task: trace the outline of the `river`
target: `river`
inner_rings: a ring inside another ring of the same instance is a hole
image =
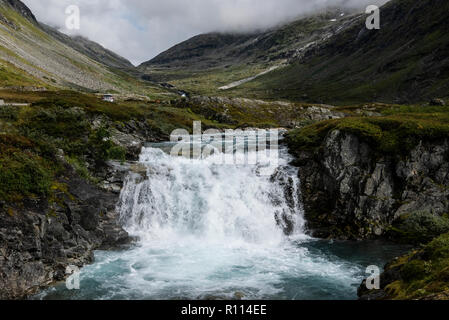
[[[140,240],[130,248],[117,251],[96,251],[96,263],[81,269],[80,289],[69,291],[63,283],[36,295],[37,299],[287,299],[346,299],[357,299],[357,288],[366,274],[366,268],[371,265],[382,267],[390,259],[404,252],[403,247],[376,241],[354,242],[331,241],[314,239],[306,235],[297,168],[290,165],[291,157],[283,146],[276,152],[246,148],[232,148],[230,152],[224,152],[215,144],[211,155],[196,160],[169,154],[175,143],[147,144],[142,151],[139,164],[146,169],[144,174],[131,172],[127,178],[117,207],[126,230]],[[249,157],[257,160],[238,162]],[[245,143],[256,145],[249,138]]]

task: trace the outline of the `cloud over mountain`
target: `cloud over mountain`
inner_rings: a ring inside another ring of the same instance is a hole
[[[302,14],[306,14],[328,6],[340,6],[357,8],[361,9],[368,4],[383,4],[389,0],[235,0],[93,0],[23,0],[35,14],[38,20],[59,28],[63,32],[80,34],[93,40],[129,59],[136,64],[149,59],[179,42],[200,33],[215,31],[227,31],[238,32],[270,27],[292,19]],[[67,17],[65,11],[68,5],[79,5],[81,16],[81,30],[75,31],[65,30],[65,21]]]

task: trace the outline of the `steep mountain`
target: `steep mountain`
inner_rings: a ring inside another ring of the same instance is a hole
[[[292,23],[263,32],[248,34],[209,34],[197,36],[172,48],[138,67],[151,79],[167,82],[185,90],[200,94],[236,96],[269,99],[280,99],[326,103],[349,103],[367,101],[397,102],[404,103],[426,101],[435,97],[447,98],[449,90],[449,33],[449,2],[444,0],[415,1],[411,0],[391,0],[381,8],[381,30],[367,30],[365,23],[367,15],[363,13],[347,14],[337,10],[302,18]]]
[[[235,53],[241,53],[241,48],[246,46],[250,42],[254,40],[255,35],[224,34],[216,33],[199,35],[179,44],[160,54],[150,61],[142,64],[140,68],[144,70],[148,67],[154,66],[170,68],[192,68],[199,69],[205,67],[210,67],[224,65],[230,63],[239,56]]]
[[[445,0],[428,0],[424,1],[402,0],[393,0],[381,8],[381,30],[368,30],[365,26],[365,15],[359,16],[352,26],[333,36],[326,41],[309,47],[303,55],[289,66],[266,75],[236,90],[235,94],[250,93],[256,96],[266,96],[298,100],[308,96],[310,100],[324,102],[343,102],[376,100],[390,102],[408,102],[423,101],[436,96],[447,97],[449,90],[449,24],[449,2]]]
[[[133,69],[134,67],[130,61],[109,50],[105,48],[99,44],[81,36],[75,36],[71,37],[60,32],[56,29],[47,25],[40,23],[40,26],[49,34],[56,39],[79,52],[91,58],[91,59],[110,67],[122,69]]]
[[[266,31],[261,31],[249,33],[213,33],[198,35],[167,50],[151,60],[142,64],[139,68],[156,67],[185,68],[200,70],[205,67],[211,67],[224,66],[232,64],[242,64],[248,62],[252,63],[257,62],[261,63],[284,59],[294,56],[300,48],[306,44],[317,40],[334,31],[335,21],[330,21],[336,18],[340,19],[345,16],[341,10],[332,10],[309,17],[302,18],[283,26],[279,26]]]
[[[38,22],[37,21],[34,15],[28,7],[20,1],[16,0],[0,0],[0,5],[3,6],[8,6],[12,8],[17,12],[30,21],[34,23]]]
[[[0,87],[31,87],[66,88],[106,92],[143,92],[144,84],[134,78],[131,74],[124,72],[129,70],[134,72],[134,68],[130,62],[106,49],[96,43],[80,37],[71,38],[50,27],[39,23],[29,9],[20,0],[0,0]]]
[[[240,80],[255,77],[260,74],[286,64],[289,60],[301,55],[304,50],[313,44],[321,42],[339,32],[354,20],[353,12],[333,8],[311,16],[302,17],[295,21],[266,30],[249,33],[211,33],[196,36],[171,48],[149,61],[144,63],[137,68],[149,78],[159,81],[167,81],[186,90],[204,94],[216,92],[218,88]]]

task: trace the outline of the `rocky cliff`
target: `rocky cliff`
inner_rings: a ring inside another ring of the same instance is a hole
[[[358,116],[321,122],[289,133],[286,140],[298,166],[307,227],[313,236],[325,238],[348,239],[361,239],[384,238],[416,246],[416,250],[387,264],[380,278],[380,290],[367,290],[365,280],[357,291],[361,299],[367,300],[390,299],[448,299],[449,231],[449,122],[447,106],[433,107],[429,105],[400,107],[394,106],[378,109],[379,115],[362,117]]]
[[[326,238],[353,239],[365,239],[388,235],[393,223],[406,214],[426,212],[437,217],[449,212],[449,139],[430,141],[421,140],[405,155],[381,155],[357,135],[332,129],[325,137],[320,147],[310,151],[295,150],[302,184],[302,194],[308,227],[314,236]]]
[[[133,169],[130,163],[138,157],[144,142],[158,140],[161,133],[151,126],[144,115],[128,105],[106,104],[94,96],[88,96],[73,92],[54,92],[54,99],[45,98],[31,106],[2,106],[0,110],[0,299],[19,299],[24,298],[55,282],[64,280],[66,267],[70,265],[82,266],[93,261],[93,250],[114,248],[130,242],[128,234],[120,227],[115,209],[124,179],[128,171]],[[145,105],[138,110],[145,110],[149,108]],[[14,92],[20,98],[22,93]]]
[[[118,225],[115,210],[118,195],[104,191],[80,178],[76,174],[70,167],[66,167],[65,179],[61,183],[61,189],[57,191],[57,198],[55,202],[51,199],[29,200],[24,202],[22,206],[7,209],[5,214],[2,203],[0,208],[0,299],[12,299],[23,298],[52,283],[63,280],[68,276],[65,272],[67,266],[72,265],[80,267],[93,261],[93,250],[102,248],[106,249],[128,243],[130,239],[127,233]]]

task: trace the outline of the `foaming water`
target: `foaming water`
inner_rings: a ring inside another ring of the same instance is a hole
[[[118,207],[122,222],[128,232],[139,239],[138,245],[128,250],[119,252],[96,252],[96,263],[83,269],[81,275],[81,291],[67,291],[61,286],[46,291],[38,297],[49,299],[229,299],[237,298],[258,299],[356,299],[356,288],[363,276],[363,265],[322,249],[333,247],[330,243],[315,240],[305,236],[303,214],[299,193],[300,187],[297,170],[288,164],[291,159],[285,151],[280,150],[280,160],[275,153],[257,152],[257,164],[223,165],[223,157],[245,157],[235,151],[228,154],[216,153],[204,159],[198,160],[170,156],[166,151],[173,145],[169,144],[149,145],[143,149],[139,163],[145,168],[144,173],[130,173],[123,189]]]

